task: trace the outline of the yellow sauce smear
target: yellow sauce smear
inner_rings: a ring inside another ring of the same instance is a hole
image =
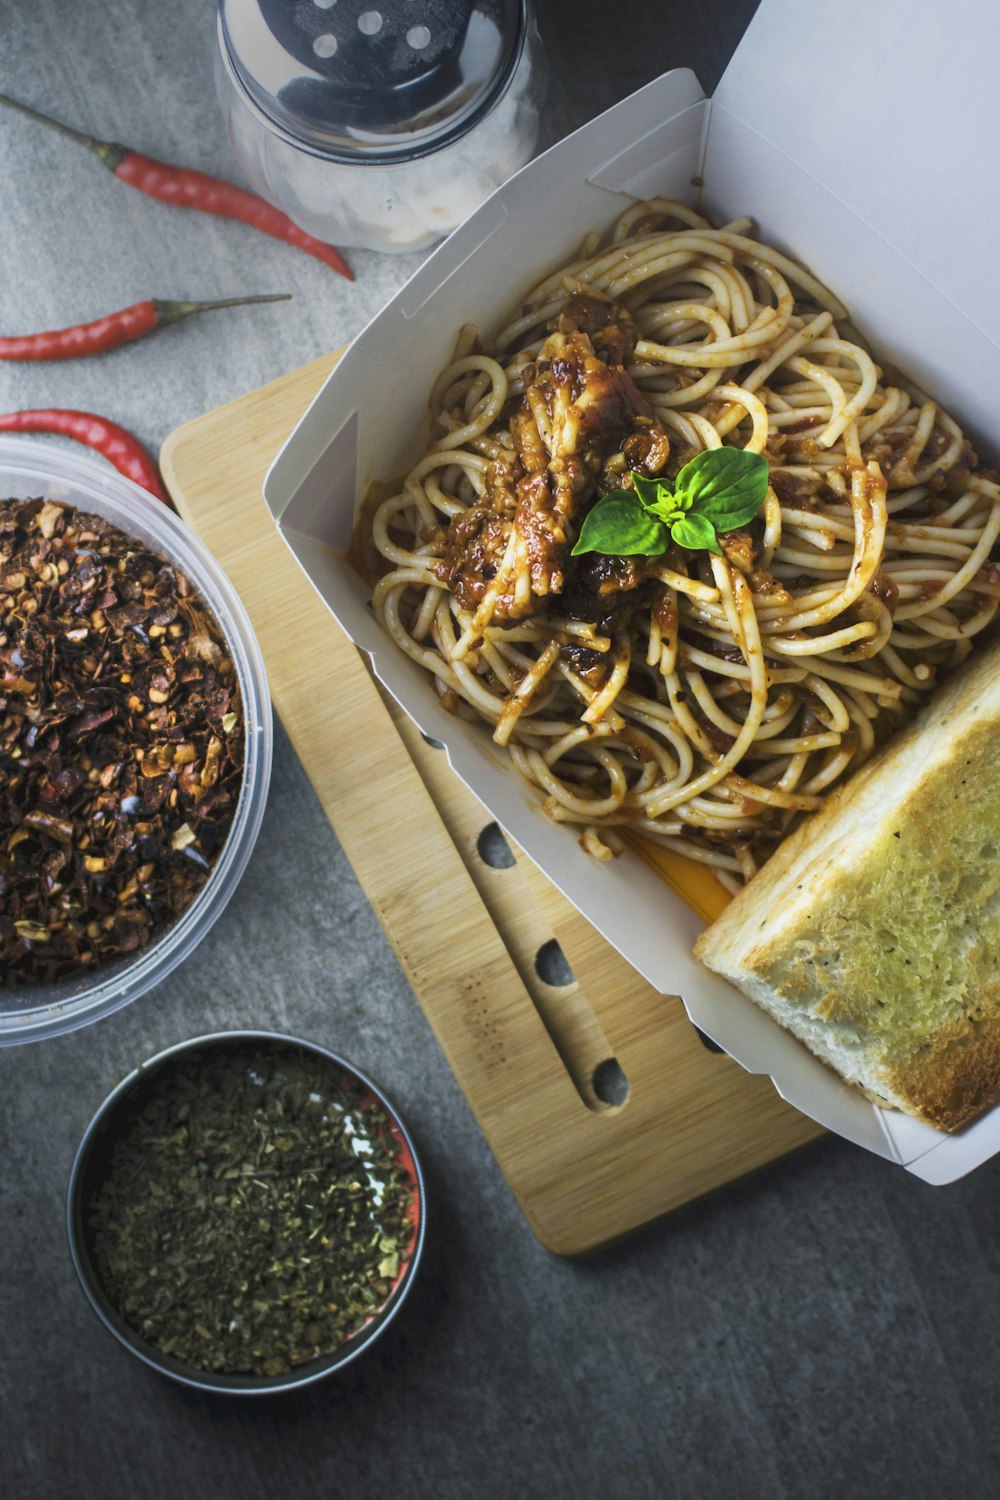
[[[635,851],[694,911],[708,923],[714,921],[731,901],[732,895],[711,872],[708,867],[642,837],[621,829],[616,830]]]

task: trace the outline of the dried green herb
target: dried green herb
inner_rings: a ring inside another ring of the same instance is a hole
[[[220,629],[183,573],[101,517],[47,500],[0,500],[0,989],[54,982],[143,948],[186,910],[205,883],[230,827],[239,797],[245,757],[243,716],[237,674]]]
[[[205,1372],[275,1376],[337,1349],[381,1309],[406,1267],[416,1228],[416,1187],[407,1153],[383,1106],[330,1062],[302,1050],[247,1043],[243,1048],[205,1046],[156,1072],[136,1097],[134,1110],[111,1145],[103,1178],[92,1190],[89,1204],[92,1260],[112,1304],[131,1327],[158,1350]]]

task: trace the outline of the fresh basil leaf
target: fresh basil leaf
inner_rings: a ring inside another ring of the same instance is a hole
[[[573,556],[593,552],[619,556],[640,555],[655,556],[663,553],[669,544],[670,528],[647,511],[636,494],[630,490],[617,490],[609,493],[597,502],[587,516],[572,552]]]
[[[669,525],[675,520],[680,518],[684,512],[682,508],[678,506],[674,497],[668,494],[664,496],[662,500],[647,508],[648,513],[657,517]]]
[[[711,521],[717,531],[728,531],[745,524],[756,515],[766,498],[769,474],[767,460],[761,455],[739,449],[723,447],[698,454],[680,470],[675,487],[675,502],[679,502],[682,496],[690,499],[690,513],[696,513]]]
[[[671,495],[665,492],[661,500],[649,507],[649,511],[669,523],[686,513],[691,507],[690,499],[682,495]]]
[[[648,478],[632,470],[631,475],[633,489],[646,509],[652,509],[660,505],[665,499],[669,502],[671,498],[670,493],[665,481]]]
[[[755,502],[742,507],[723,512],[714,511],[708,516],[718,533],[724,533],[732,531],[744,526],[755,517],[760,508],[760,502]]]
[[[672,524],[671,533],[672,540],[688,550],[706,549],[721,555],[721,549],[718,543],[714,526],[708,518],[696,511],[691,511]]]

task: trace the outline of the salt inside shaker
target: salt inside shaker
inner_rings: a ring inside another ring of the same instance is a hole
[[[216,78],[232,149],[250,185],[312,235],[335,244],[398,251],[423,250],[448,233],[533,155],[537,144],[545,65],[528,0],[219,0]]]

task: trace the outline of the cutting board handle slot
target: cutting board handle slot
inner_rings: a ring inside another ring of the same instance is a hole
[[[820,1128],[781,1101],[767,1078],[747,1073],[701,1046],[681,1004],[650,987],[511,843],[496,844],[489,814],[400,710],[386,717],[362,661],[283,546],[260,495],[266,468],[335,362],[326,357],[171,433],[160,452],[163,475],[183,519],[198,530],[244,599],[264,653],[275,707],[354,868],[414,984],[415,992],[536,1235],[555,1254],[587,1251],[816,1137]],[[539,950],[554,937],[584,985],[545,986],[534,968]],[[458,970],[463,960],[483,977],[472,1017]],[[502,860],[489,863],[479,846],[488,833]],[[456,904],[451,917],[438,920],[443,893]],[[691,898],[691,864],[686,860],[680,889]],[[631,1088],[621,1105],[623,1071]],[[728,895],[718,886],[719,910]]]

